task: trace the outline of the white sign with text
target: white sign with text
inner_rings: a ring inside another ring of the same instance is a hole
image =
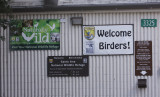
[[[133,25],[109,25],[105,26],[83,26],[83,55],[106,55],[115,54],[113,55],[120,54],[133,54],[133,34]]]

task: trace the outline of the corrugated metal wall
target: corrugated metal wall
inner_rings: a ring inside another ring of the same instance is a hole
[[[61,23],[61,50],[35,50],[13,51],[9,51],[9,28],[0,34],[6,37],[6,41],[0,41],[0,78],[1,88],[0,93],[0,97],[160,97],[160,59],[160,40],[159,36],[160,30],[159,26],[160,16],[160,12],[138,12],[134,11],[116,12],[107,12],[96,11],[92,12],[81,12],[77,13],[69,12],[61,12],[31,13],[21,13],[15,14],[15,19],[66,19],[66,22]],[[153,76],[137,77],[135,76],[135,72],[134,55],[95,56],[89,56],[89,77],[47,77],[47,56],[75,56],[82,55],[82,27],[77,25],[71,25],[70,18],[72,17],[76,17],[79,16],[83,16],[83,25],[94,25],[117,24],[134,24],[134,41],[147,40],[152,40],[152,50],[153,54],[152,58],[153,62]],[[157,27],[148,27],[142,28],[140,24],[141,19],[146,19],[144,18],[153,19],[157,19]],[[137,78],[147,78],[147,88],[141,89],[137,88]],[[1,15],[1,18],[6,18],[6,17]]]

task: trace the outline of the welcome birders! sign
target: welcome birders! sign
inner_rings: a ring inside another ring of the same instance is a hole
[[[101,55],[118,54],[133,54],[133,25],[108,25],[106,26],[83,26],[83,55]]]
[[[48,49],[59,50],[60,48],[60,21],[57,19],[47,19],[45,20],[13,20],[11,21],[10,30],[10,49],[13,50],[31,50],[44,49]]]

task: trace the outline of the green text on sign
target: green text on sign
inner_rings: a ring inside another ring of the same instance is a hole
[[[157,19],[141,19],[141,27],[157,27]]]

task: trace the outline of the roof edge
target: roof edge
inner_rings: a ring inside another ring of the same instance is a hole
[[[102,4],[98,5],[100,4],[84,5],[71,5],[57,6],[53,7],[51,6],[35,7],[31,7],[17,8],[13,8],[13,12],[37,12],[52,11],[77,11],[92,10],[120,10],[133,9],[131,10],[138,9],[153,9],[160,8],[160,3],[136,3],[130,4],[126,3],[124,4]]]

